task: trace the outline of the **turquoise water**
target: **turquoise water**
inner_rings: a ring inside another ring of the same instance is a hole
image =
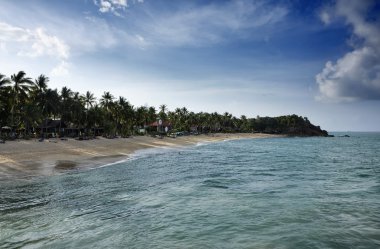
[[[63,175],[0,182],[0,248],[226,248],[380,248],[380,133],[350,133],[350,138],[284,138],[252,139],[217,143],[178,149],[164,149],[140,153],[133,160],[97,169],[80,172],[76,171]]]

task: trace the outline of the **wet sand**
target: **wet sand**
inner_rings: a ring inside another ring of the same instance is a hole
[[[101,166],[128,158],[135,152],[142,149],[168,147],[177,147],[193,145],[200,143],[216,142],[226,140],[249,138],[260,138],[273,137],[277,135],[262,134],[239,133],[237,134],[219,134],[209,135],[187,136],[179,137],[175,138],[165,137],[161,139],[145,136],[139,136],[128,138],[119,138],[113,139],[99,138],[91,140],[80,141],[73,139],[63,140],[55,139],[51,139],[40,142],[37,140],[28,140],[8,141],[4,144],[0,144],[0,179],[16,177],[24,177],[52,175],[74,170],[100,167]]]

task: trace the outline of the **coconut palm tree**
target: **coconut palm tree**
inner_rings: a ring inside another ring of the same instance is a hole
[[[95,104],[96,99],[92,93],[88,91],[87,91],[85,95],[83,97],[83,101],[85,105],[86,113],[86,118],[85,123],[86,121],[86,126],[88,129],[88,112],[90,107],[93,107],[94,102]]]
[[[90,108],[88,107],[92,107],[96,100],[97,99],[93,96],[95,95],[90,92],[88,90],[84,96],[84,102],[86,106],[87,111]]]
[[[35,104],[39,109],[40,113],[43,117],[46,125],[47,120],[48,118],[47,109],[46,104],[47,106],[46,92],[48,88],[47,87],[47,83],[49,82],[49,78],[42,74],[35,80],[33,87],[32,85],[32,89],[33,91],[32,93]],[[29,110],[32,108],[28,108]]]
[[[109,92],[107,91],[106,93],[105,91],[100,100],[100,104],[105,110],[106,114],[105,119],[103,123],[105,129],[109,134],[107,135],[111,135],[111,131],[113,133],[112,135],[115,135],[116,126],[114,120],[113,121],[113,116],[115,116],[115,108],[113,108],[114,104],[113,99],[114,101],[114,96]]]
[[[220,130],[221,124],[221,118],[220,114],[216,113],[218,112],[214,112],[210,114],[210,124],[213,129],[214,132],[216,132]]]
[[[11,113],[11,117],[12,133],[14,132],[13,130],[15,125],[14,123],[14,119],[15,109],[19,107],[21,101],[26,99],[27,98],[27,94],[30,90],[33,83],[33,82],[30,77],[26,77],[26,73],[24,71],[20,71],[16,74],[11,75],[11,81],[5,84],[10,86],[10,91],[12,95]]]
[[[107,91],[106,93],[105,91],[100,100],[100,102],[101,106],[105,108],[108,111],[110,111],[110,108],[114,99],[114,97],[111,93]]]
[[[85,108],[84,101],[79,92],[74,92],[71,103],[70,111],[71,113],[72,122],[82,127],[84,123],[83,117],[85,117],[84,112],[85,112]]]
[[[222,126],[225,131],[231,131],[232,121],[232,114],[231,114],[227,112],[225,112],[221,118],[222,122]]]
[[[161,120],[165,121],[167,118],[166,112],[167,110],[167,105],[163,104],[159,106],[159,108],[160,112],[159,110],[159,116]]]
[[[0,74],[0,135],[1,137],[1,133],[2,121],[6,122],[8,112],[6,107],[7,103],[8,97],[6,96],[8,92],[7,90],[7,86],[10,82],[10,79],[5,76],[6,75]]]
[[[99,127],[102,123],[104,119],[104,109],[100,107],[97,103],[95,103],[92,108],[89,109],[89,111],[88,120],[89,124],[95,128],[99,128]]]
[[[9,84],[10,83],[10,79],[5,76],[6,75],[0,74],[0,88],[2,88],[6,86],[6,84]]]
[[[241,130],[245,132],[249,132],[252,131],[252,127],[251,122],[245,115],[241,115],[240,119],[241,125],[240,123]]]
[[[5,76],[6,75],[0,74],[0,107],[3,103],[2,102],[6,100],[4,99],[3,98],[7,89],[7,84],[8,86],[11,82],[10,79]]]
[[[34,84],[33,88],[34,88],[39,91],[41,92],[45,92],[47,88],[47,83],[49,82],[49,78],[46,76],[42,74],[35,80]]]
[[[145,106],[139,106],[135,111],[135,118],[136,126],[139,127],[145,127],[147,123],[148,115],[148,108]]]
[[[154,123],[152,122],[156,121],[157,118],[156,109],[152,106],[148,108],[147,119],[147,123]]]
[[[60,100],[61,98],[60,113],[60,121],[59,132],[61,136],[62,134],[61,135],[62,127],[62,123],[66,118],[67,120],[66,113],[66,108],[70,107],[69,106],[70,98],[71,98],[73,93],[70,88],[67,88],[66,86],[61,89]]]
[[[132,129],[134,112],[133,114],[133,106],[123,97],[119,97],[119,99],[117,103],[119,113],[119,117],[120,133],[122,136],[126,136],[130,135]]]

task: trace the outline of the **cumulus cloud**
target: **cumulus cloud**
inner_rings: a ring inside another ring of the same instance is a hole
[[[125,11],[128,6],[128,1],[126,0],[94,0],[94,4],[99,7],[99,11],[102,13],[111,13],[117,16],[122,16],[121,12]],[[137,2],[139,3],[143,3],[143,0],[138,0]],[[137,3],[134,0],[132,3]]]
[[[320,100],[337,101],[344,101],[365,100],[369,99],[376,100],[380,100],[380,27],[379,20],[368,21],[367,15],[373,5],[374,1],[338,0],[336,4],[334,14],[339,17],[343,17],[346,23],[352,27],[354,39],[349,40],[354,49],[335,62],[328,61],[321,73],[316,76],[316,81],[319,87],[320,94],[317,98]],[[324,22],[326,21],[321,17]]]
[[[46,55],[59,58],[66,59],[69,57],[69,47],[61,40],[55,36],[49,36],[43,28],[37,28],[36,30],[30,33],[30,37],[29,41],[32,42],[31,51],[22,51],[18,54],[29,56],[32,57],[36,57]]]
[[[320,19],[325,25],[329,25],[333,20],[334,18],[334,14],[335,10],[333,6],[329,5],[325,5],[317,13]]]
[[[57,59],[61,61],[66,61],[69,57],[70,51],[70,47],[62,40],[57,37],[48,34],[45,29],[41,28],[37,28],[34,30],[26,29],[19,27],[13,26],[6,23],[0,22],[0,41],[4,49],[8,45],[14,47],[16,46],[16,53],[18,56],[37,57],[48,56]]]

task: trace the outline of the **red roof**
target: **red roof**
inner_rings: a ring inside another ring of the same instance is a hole
[[[159,125],[158,121],[156,121],[150,124],[149,125],[149,126],[154,127],[160,126]],[[166,126],[171,126],[171,123],[166,121],[164,121],[163,123],[162,121],[162,126],[168,127]]]

